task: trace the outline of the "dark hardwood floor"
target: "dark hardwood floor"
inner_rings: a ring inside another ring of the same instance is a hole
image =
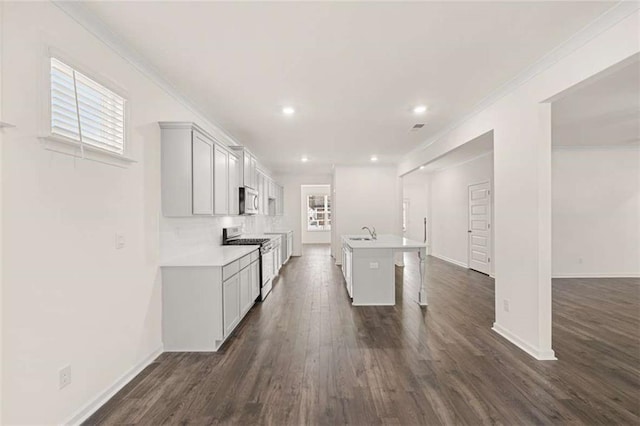
[[[334,425],[530,424],[640,424],[640,284],[637,279],[590,280],[554,280],[553,301],[554,314],[553,339],[558,361],[538,362],[490,330],[494,317],[493,279],[430,257],[427,264],[429,307],[422,310],[413,300],[418,282],[416,263],[412,255],[404,270],[397,268],[397,304],[393,307],[353,307],[349,304],[339,268],[335,266],[327,245],[306,247],[304,256],[289,260],[267,301],[254,307],[219,353],[164,353],[87,421],[87,424],[259,424],[288,425],[311,424]]]

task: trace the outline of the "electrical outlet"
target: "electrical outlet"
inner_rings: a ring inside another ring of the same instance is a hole
[[[121,249],[125,247],[125,237],[123,233],[121,232],[117,232],[115,236],[115,245],[116,249]]]
[[[62,389],[67,386],[71,383],[71,367],[72,366],[68,365],[59,370],[59,388]]]
[[[504,301],[503,299],[503,308],[505,312],[509,312],[509,301],[505,299]]]

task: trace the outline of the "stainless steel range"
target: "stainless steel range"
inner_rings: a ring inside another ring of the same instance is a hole
[[[272,289],[272,284],[275,273],[274,266],[274,253],[275,249],[272,236],[252,236],[242,235],[242,227],[232,227],[228,228],[223,228],[223,245],[260,245],[260,280],[261,284],[260,299],[263,302]]]

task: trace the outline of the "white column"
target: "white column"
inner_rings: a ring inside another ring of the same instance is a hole
[[[494,129],[495,217],[494,227],[495,243],[495,312],[496,318],[493,329],[536,358],[542,360],[555,359],[551,344],[551,174],[551,105],[539,104],[519,99],[504,117],[499,126]]]

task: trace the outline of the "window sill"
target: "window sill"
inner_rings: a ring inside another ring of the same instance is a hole
[[[79,142],[69,139],[52,135],[38,138],[43,142],[44,149],[65,155],[68,155],[76,158],[89,160],[119,167],[124,168],[128,167],[133,164],[138,162],[131,158],[104,150],[87,144],[83,145],[84,156],[82,155]]]

